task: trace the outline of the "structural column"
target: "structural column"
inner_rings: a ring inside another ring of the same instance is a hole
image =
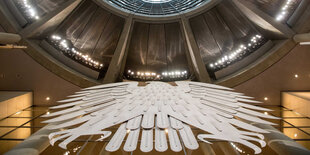
[[[68,1],[64,3],[64,4],[55,10],[42,17],[37,21],[28,26],[24,29],[19,32],[19,34],[25,38],[31,38],[29,37],[39,36],[39,35],[47,30],[50,30],[54,28],[60,24],[78,5],[83,1],[81,0],[68,0]]]
[[[196,78],[201,82],[211,83],[211,80],[204,64],[201,57],[200,53],[199,48],[196,42],[192,31],[190,26],[189,21],[186,17],[182,17],[181,20],[181,24],[183,35],[185,38],[185,39],[187,46],[187,50],[188,54],[187,54],[190,58]]]
[[[273,33],[285,38],[291,38],[295,33],[294,31],[289,28],[286,24],[282,24],[281,22],[277,22],[274,18],[264,12],[260,10],[255,6],[249,2],[248,1],[244,1],[240,2],[239,0],[232,0],[233,2],[236,6],[247,18],[260,27]]]
[[[132,27],[133,23],[132,16],[126,18],[125,24],[117,46],[113,56],[107,72],[104,78],[103,83],[112,83],[116,82],[121,73],[122,63],[123,63],[128,51],[126,50],[127,45],[129,42],[129,37],[132,31]]]

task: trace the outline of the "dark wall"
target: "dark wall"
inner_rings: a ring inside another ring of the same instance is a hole
[[[188,65],[185,50],[185,45],[183,40],[179,23],[159,24],[149,24],[137,22],[134,25],[132,37],[129,47],[128,55],[127,59],[126,68],[127,69],[138,71],[146,71],[155,72],[159,74],[166,71],[172,71],[177,70],[181,71],[186,70],[188,71]]]
[[[203,14],[193,18],[189,20],[197,43],[198,44],[203,61],[206,65],[215,61],[222,56],[231,52],[232,51],[237,49],[242,44],[249,41],[251,37],[259,33],[251,23],[236,9],[231,2],[227,1],[221,1],[223,2],[212,9]]]
[[[74,47],[84,54],[88,55],[94,59],[104,64],[106,66],[103,68],[107,68],[110,62],[115,50],[120,36],[124,25],[124,19],[110,13],[97,5],[91,1],[86,1],[81,4],[81,6],[77,9],[59,26],[55,32],[55,34],[61,35],[70,40]]]

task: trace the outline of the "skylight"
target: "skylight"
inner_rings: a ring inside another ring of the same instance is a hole
[[[115,7],[123,9],[133,13],[136,14],[151,16],[158,16],[165,15],[180,14],[180,13],[194,9],[200,6],[204,3],[211,1],[212,0],[101,0],[108,2],[108,4],[115,6]]]
[[[171,1],[173,0],[141,0],[148,3],[166,3]]]

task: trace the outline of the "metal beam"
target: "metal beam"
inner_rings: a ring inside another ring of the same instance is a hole
[[[243,1],[241,2],[238,0],[232,0],[233,2],[246,17],[258,26],[263,29],[273,33],[274,34],[280,37],[285,38],[291,38],[296,33],[286,25],[276,21],[275,18],[272,17],[261,10],[259,9],[251,3],[247,1]]]
[[[127,51],[126,49],[129,42],[129,37],[132,31],[133,20],[131,15],[130,17],[126,18],[125,24],[117,46],[113,56],[107,72],[104,78],[103,83],[111,83],[116,82],[120,75],[122,67],[122,63],[124,63],[125,56],[127,56],[128,49]]]
[[[196,78],[201,82],[211,83],[211,80],[204,64],[201,57],[200,53],[199,48],[195,40],[194,35],[191,29],[188,18],[182,17],[181,20],[181,24],[183,36],[185,39],[187,47],[187,52],[188,52],[187,56],[191,57],[189,58],[191,62]]]
[[[28,26],[24,29],[23,29],[18,33],[25,38],[30,38],[38,36],[43,33],[47,31],[52,30],[58,26],[75,8],[79,5],[82,0],[70,0],[68,1],[58,8],[52,11],[46,15],[42,17],[41,18],[41,19],[36,22],[35,22]]]

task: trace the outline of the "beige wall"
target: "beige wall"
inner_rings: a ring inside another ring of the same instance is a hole
[[[0,119],[4,118],[13,114],[29,107],[33,104],[33,93],[31,92],[6,92],[0,91]],[[8,96],[7,98],[5,97]]]
[[[296,46],[294,49],[278,62],[257,76],[243,83],[235,88],[236,90],[244,93],[247,95],[252,96],[259,100],[264,101],[265,105],[266,104],[275,105],[280,105],[281,99],[281,91],[286,91],[288,90],[293,91],[297,91],[310,90],[310,46]],[[265,101],[264,100],[264,97],[268,97],[268,101]],[[298,74],[298,78],[294,78],[295,74]]]
[[[293,110],[308,117],[310,117],[310,98],[305,97],[301,94],[305,94],[307,92],[283,92],[282,95],[282,105],[285,107]],[[310,92],[308,92],[307,93],[310,97]]]
[[[34,105],[38,105],[43,106],[56,104],[56,101],[62,99],[76,91],[78,91],[80,88],[68,82],[47,70],[35,61],[29,56],[21,50],[0,50],[0,90],[27,91],[33,91],[34,95]],[[46,101],[46,97],[50,97],[51,99],[50,101]]]

